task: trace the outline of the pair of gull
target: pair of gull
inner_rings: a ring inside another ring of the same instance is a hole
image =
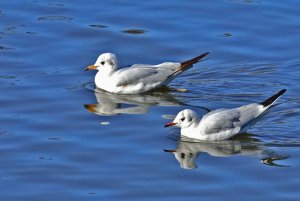
[[[94,65],[89,66],[84,70],[98,70],[98,71],[95,77],[95,83],[98,88],[112,93],[121,94],[138,94],[147,92],[168,84],[170,82],[178,75],[190,68],[210,53],[207,52],[197,57],[180,63],[174,62],[165,62],[157,65],[139,64],[135,64],[130,67],[119,69],[116,56],[111,53],[104,53],[99,56]],[[188,109],[183,110],[179,112],[173,122],[167,123],[164,127],[175,126],[181,128],[181,135],[191,138],[210,141],[217,140],[223,140],[228,139],[240,133],[244,132],[251,126],[257,122],[274,104],[277,99],[285,93],[286,89],[284,89],[269,98],[259,103],[254,103],[231,109],[219,109],[209,112],[200,118],[195,111]]]

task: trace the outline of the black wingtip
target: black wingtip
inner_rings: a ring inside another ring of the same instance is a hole
[[[287,91],[286,89],[282,89],[279,93],[282,95],[283,94]]]
[[[206,52],[192,59],[185,61],[181,63],[181,67],[180,70],[182,71],[186,69],[194,64],[198,62],[203,58],[207,56],[209,53],[210,52]]]
[[[202,57],[202,58],[208,55],[210,52],[206,52],[201,55]]]
[[[197,62],[201,60],[203,58],[207,56],[210,52],[206,52],[200,55],[201,56],[196,57],[193,59],[191,60],[197,61]]]
[[[260,103],[262,105],[265,107],[270,105],[275,102],[278,98],[286,92],[286,89],[283,89],[281,90],[277,93],[266,100]]]

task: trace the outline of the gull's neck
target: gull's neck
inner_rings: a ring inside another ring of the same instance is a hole
[[[195,120],[189,127],[192,128],[198,128],[200,124],[200,120],[198,118],[196,119]]]
[[[95,77],[95,82],[97,87],[106,91],[113,92],[115,89],[115,85],[114,74],[116,71],[115,69],[111,68],[107,68],[103,67],[105,68],[99,68],[99,69]]]
[[[98,73],[97,71],[97,75],[101,76],[102,77],[109,77],[113,75],[117,70],[117,68],[108,68],[102,67],[104,68],[99,68]]]
[[[200,134],[201,127],[200,129],[200,122],[201,122],[199,118],[197,116],[189,127],[183,128],[181,130],[181,134],[185,136],[190,138],[194,138],[198,139],[198,135]]]

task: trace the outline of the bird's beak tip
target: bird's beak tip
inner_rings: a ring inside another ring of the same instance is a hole
[[[97,66],[93,65],[92,65],[88,66],[88,67],[84,69],[84,71],[93,70],[97,69]]]
[[[170,122],[166,124],[165,124],[164,128],[172,126],[175,126],[176,124],[177,123]]]
[[[173,153],[177,151],[176,150],[172,150],[164,149],[164,152],[169,152]]]

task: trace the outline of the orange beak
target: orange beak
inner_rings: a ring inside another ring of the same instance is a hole
[[[93,65],[92,65],[88,66],[88,67],[83,70],[85,71],[89,70],[93,70],[97,69],[97,66]]]
[[[170,122],[168,123],[163,127],[166,127],[175,126],[176,124],[177,123]]]

